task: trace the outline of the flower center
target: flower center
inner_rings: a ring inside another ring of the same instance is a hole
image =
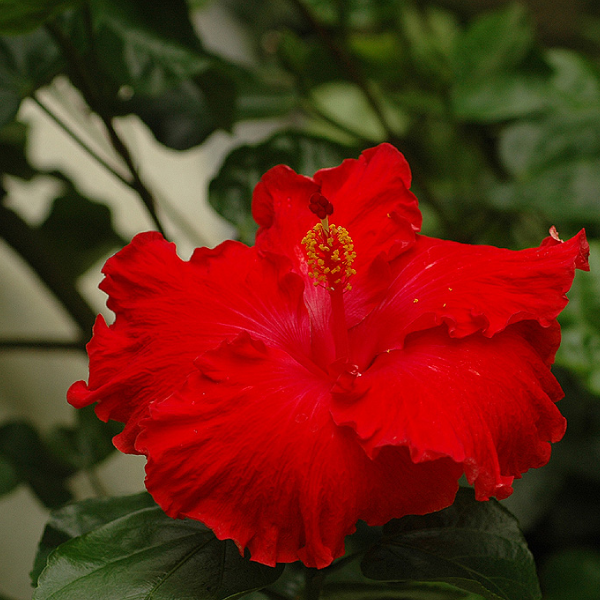
[[[356,272],[352,265],[356,257],[353,242],[346,228],[333,224],[329,224],[328,217],[333,214],[333,205],[322,195],[317,193],[310,196],[309,209],[321,220],[305,236],[302,241],[306,249],[308,265],[308,274],[313,280],[314,285],[324,287],[329,293],[331,304],[330,326],[335,348],[336,359],[347,359],[349,352],[348,334],[345,316],[343,293],[351,289],[349,280]]]
[[[308,275],[313,278],[315,287],[320,285],[332,292],[338,290],[346,291],[352,289],[348,281],[356,272],[352,267],[356,255],[352,239],[345,228],[328,222],[328,216],[333,213],[333,206],[325,197],[319,194],[313,194],[309,209],[321,219],[305,236],[302,241],[306,249],[309,269]]]

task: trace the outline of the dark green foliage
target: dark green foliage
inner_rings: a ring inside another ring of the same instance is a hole
[[[0,33],[18,33],[30,30],[38,27],[51,16],[76,4],[80,0],[0,0]]]
[[[68,465],[57,459],[35,429],[28,423],[21,421],[10,421],[0,426],[0,493],[7,493],[20,483],[26,483],[43,503],[50,508],[62,505],[72,497],[66,485],[66,479],[74,472]]]
[[[39,575],[38,586],[33,597],[37,600],[52,598],[56,600],[78,599],[94,590],[94,597],[100,600],[120,600],[124,598],[152,598],[168,600],[175,598],[223,599],[239,596],[246,592],[264,587],[279,577],[283,568],[270,568],[250,561],[241,556],[233,543],[220,541],[205,527],[198,522],[170,519],[158,507],[148,506],[147,495],[134,497],[116,498],[71,506],[55,514],[46,533],[51,537],[50,545],[64,540],[48,557],[46,568]]]
[[[64,62],[57,48],[46,31],[42,29],[38,29],[29,33],[16,36],[8,36],[0,37],[0,128],[10,122],[16,115],[22,100],[29,96],[40,87],[50,82],[53,77],[63,68]]]
[[[388,581],[399,581],[409,579],[443,581],[491,600],[516,598],[533,600],[541,597],[538,585],[534,562],[516,520],[509,512],[494,501],[483,503],[475,501],[472,490],[461,488],[453,506],[442,511],[421,517],[409,517],[388,523],[383,529],[383,540],[366,554],[361,567],[364,574],[369,578]]]
[[[63,273],[74,279],[85,272],[97,261],[114,249],[127,243],[114,232],[110,211],[106,205],[88,199],[72,187],[68,187],[64,194],[54,200],[51,211],[45,221],[39,226],[38,230],[48,247],[52,248],[56,260],[60,261]]]

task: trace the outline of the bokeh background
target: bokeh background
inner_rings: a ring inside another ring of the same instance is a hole
[[[73,499],[102,494],[122,494],[143,490],[143,459],[113,453],[110,438],[119,429],[100,424],[91,412],[74,413],[64,400],[67,386],[88,374],[84,349],[96,312],[106,312],[103,294],[97,290],[102,263],[137,232],[161,226],[185,259],[197,245],[213,246],[230,236],[251,244],[255,230],[249,212],[252,189],[264,171],[280,162],[308,175],[387,139],[409,158],[428,234],[464,242],[521,248],[538,245],[553,224],[566,239],[585,226],[591,243],[591,273],[579,273],[562,317],[563,339],[555,370],[566,393],[560,405],[569,422],[566,438],[555,447],[549,466],[525,475],[506,504],[519,518],[537,562],[547,600],[600,599],[600,61],[600,5],[593,0],[531,0],[527,3],[484,0],[174,0],[166,3],[131,0],[46,0],[26,3],[4,0],[0,3],[0,405],[0,599],[20,600],[32,596],[28,574],[50,509]]]

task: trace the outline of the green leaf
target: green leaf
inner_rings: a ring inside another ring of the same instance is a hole
[[[48,83],[62,68],[63,62],[58,50],[44,29],[40,29],[24,35],[0,37],[0,127],[13,120],[16,115],[22,100],[30,95],[40,87]]]
[[[0,0],[0,32],[5,33],[21,33],[36,28],[53,15],[66,9],[77,2],[79,0]]]
[[[146,599],[151,597],[156,600],[189,599],[201,599],[214,600],[240,596],[244,593],[267,586],[278,578],[283,568],[269,568],[242,557],[233,542],[218,540],[210,530],[195,521],[170,519],[157,507],[142,507],[93,529],[87,533],[63,543],[48,557],[47,566],[41,574],[33,598],[37,600],[78,600],[89,597],[99,600]],[[121,498],[106,501],[121,502]]]
[[[430,81],[446,83],[452,72],[452,62],[460,31],[455,17],[450,13],[434,7],[428,6],[425,11],[417,9],[415,5],[404,3],[401,8],[400,23],[403,35],[408,40],[408,51],[412,57],[413,67],[416,72]]]
[[[115,448],[111,439],[122,430],[122,424],[112,421],[105,423],[98,419],[92,406],[76,410],[77,424],[72,427],[59,426],[51,430],[47,438],[47,442],[53,453],[67,464],[71,465],[75,470],[88,469],[98,464],[114,452]]]
[[[234,83],[217,69],[210,68],[192,79],[187,80],[155,97],[135,96],[124,105],[128,111],[136,114],[143,120],[153,133],[156,139],[167,147],[177,150],[185,150],[201,144],[218,129],[229,130],[234,122],[235,112],[235,90]]]
[[[0,129],[0,173],[12,175],[25,180],[30,180],[39,172],[29,164],[25,151],[27,136],[27,125],[16,121],[12,121]]]
[[[9,493],[21,483],[21,478],[14,465],[13,462],[0,455],[0,496]]]
[[[500,155],[503,162],[517,176],[516,180],[491,189],[490,197],[494,205],[503,209],[515,209],[540,213],[550,222],[579,228],[585,224],[600,223],[600,214],[597,210],[600,185],[600,145],[598,141],[600,133],[600,111],[594,107],[585,114],[554,114],[541,122],[518,123],[506,129],[500,138]]]
[[[236,89],[235,120],[260,119],[284,116],[297,106],[298,100],[289,83],[267,73],[256,72],[229,65],[227,71],[235,85]]]
[[[303,88],[307,90],[322,83],[334,80],[346,79],[345,71],[340,67],[339,62],[333,59],[330,53],[323,45],[321,41],[301,36],[290,30],[285,30],[280,33],[279,43],[277,47],[279,59],[286,68],[295,75],[300,78]]]
[[[511,4],[474,22],[458,41],[454,55],[454,79],[451,97],[454,113],[462,119],[484,122],[494,122],[529,115],[546,107],[551,103],[550,84],[552,70],[545,57],[535,48],[533,27],[523,5]]]
[[[191,24],[187,5],[184,0],[172,0],[168,3],[139,0],[90,0],[95,36],[95,50],[103,70],[122,86],[130,86],[133,92],[153,96],[161,94],[184,80],[201,72],[210,65],[211,61],[203,50]]]
[[[68,540],[78,537],[128,514],[137,510],[156,506],[152,498],[146,491],[139,494],[116,498],[99,498],[80,501],[53,511],[45,528],[37,552],[33,569],[31,573],[32,585],[37,586],[39,576],[46,566],[48,557],[53,550]]]
[[[482,16],[475,20],[457,42],[454,58],[454,66],[457,79],[464,81],[470,79],[482,79],[494,76],[500,72],[506,72],[512,70],[522,62],[533,48],[534,40],[534,33],[531,21],[523,5],[516,3],[510,3],[498,10]]]
[[[79,193],[70,183],[66,191],[53,202],[51,210],[48,216],[38,229],[48,246],[53,249],[64,273],[73,279],[82,274],[111,250],[124,245],[125,241],[117,235],[112,226],[111,210],[104,204],[90,200]]]
[[[600,323],[597,318],[600,313],[600,242],[596,240],[590,240],[590,273],[578,273],[569,295],[569,303],[561,315],[560,321],[562,328],[562,342],[556,357],[557,364],[565,367],[576,373],[589,390],[595,394],[600,396]]]
[[[554,72],[552,79],[552,85],[553,89],[550,99],[557,108],[562,108],[568,111],[575,110],[587,110],[591,105],[600,106],[600,77],[596,65],[580,54],[570,50],[562,49],[551,49],[546,52],[546,57]]]
[[[379,118],[370,105],[361,90],[353,83],[338,81],[323,84],[315,88],[312,92],[312,100],[320,112],[333,122],[338,123],[346,130],[357,136],[375,143],[384,141],[387,135]],[[383,96],[381,102],[381,108],[390,126],[396,134],[401,135],[406,132],[409,122],[407,115],[396,106],[391,105]]]
[[[600,552],[584,549],[572,549],[557,553],[551,556],[542,569],[541,576],[544,587],[544,600],[598,600],[600,587]]]
[[[252,194],[255,186],[266,171],[278,164],[286,164],[299,173],[312,176],[317,169],[338,165],[352,151],[348,148],[334,143],[326,139],[307,135],[299,132],[289,131],[278,133],[261,144],[241,146],[232,151],[225,160],[218,174],[211,182],[209,188],[209,202],[218,213],[237,227],[239,239],[249,245],[253,244],[257,226],[252,218],[251,209]]]
[[[65,484],[68,477],[73,474],[73,470],[62,463],[58,462],[35,429],[27,423],[22,421],[13,421],[3,424],[0,428],[0,456],[5,463],[12,465],[12,477],[18,477],[19,482],[27,483],[42,502],[49,507],[59,506],[70,500],[71,495]],[[8,483],[6,491],[10,491],[10,481]],[[5,474],[10,478],[11,474],[5,470]]]
[[[471,489],[461,488],[453,506],[439,512],[424,516],[408,517],[390,522],[384,529],[384,537],[381,543],[367,553],[361,565],[364,575],[370,579],[393,581],[409,580],[445,582],[478,594],[489,600],[533,600],[541,597],[537,580],[534,562],[517,523],[513,516],[495,501],[477,502]]]
[[[324,585],[321,597],[325,600],[482,600],[481,596],[455,587],[449,584],[411,581],[399,583],[372,585],[357,583],[343,583]]]
[[[488,123],[512,119],[530,115],[547,107],[549,103],[549,78],[547,74],[534,74],[523,72],[515,73],[499,73],[484,80],[473,79],[454,86],[452,94],[452,106],[455,113],[460,119]]]

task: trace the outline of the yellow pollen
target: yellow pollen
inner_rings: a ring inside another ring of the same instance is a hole
[[[308,262],[308,275],[314,279],[314,286],[320,285],[332,291],[341,287],[345,290],[350,290],[351,286],[347,281],[357,271],[351,267],[356,257],[353,242],[347,230],[343,227],[328,223],[328,231],[320,221],[305,236],[301,242],[305,245]]]

